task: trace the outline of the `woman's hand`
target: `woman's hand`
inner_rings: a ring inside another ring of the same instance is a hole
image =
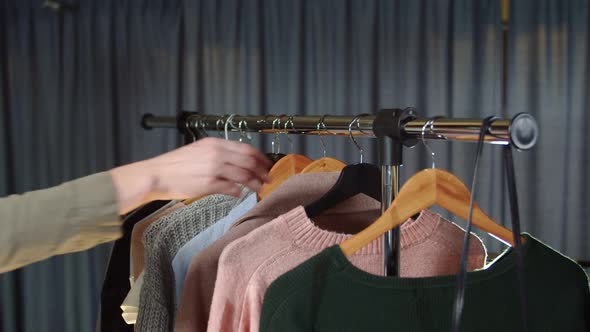
[[[182,199],[215,193],[239,196],[241,190],[237,184],[241,184],[256,192],[260,190],[263,183],[270,181],[267,174],[271,164],[267,157],[256,149],[249,145],[217,138],[205,138],[198,141],[151,159],[130,164],[115,168],[111,172],[117,195],[119,213],[123,214],[132,210],[145,202],[158,199]]]

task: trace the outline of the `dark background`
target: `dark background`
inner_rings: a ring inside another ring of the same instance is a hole
[[[144,130],[139,126],[142,113],[172,115],[182,109],[214,114],[314,114],[353,115],[385,108],[414,106],[420,115],[459,117],[511,116],[524,111],[532,113],[540,124],[541,138],[534,150],[516,154],[516,168],[523,229],[575,259],[590,260],[588,216],[590,144],[586,134],[590,124],[590,3],[585,0],[522,0],[509,2],[497,0],[413,1],[373,0],[196,0],[71,0],[73,7],[55,11],[43,6],[43,0],[0,0],[0,196],[48,187],[64,181],[151,156],[174,148],[180,142],[174,130]],[[99,293],[108,257],[108,244],[86,252],[58,257],[0,276],[0,331],[92,331],[95,323]],[[509,226],[500,149],[487,145],[478,188],[478,203],[497,221]],[[438,167],[450,170],[467,182],[472,172],[474,143],[432,143]],[[350,162],[358,161],[358,152],[346,138],[328,138],[328,155]],[[430,165],[430,157],[421,145],[406,152],[403,178]],[[293,137],[295,151],[316,158],[323,156],[317,137]],[[270,139],[255,137],[254,143],[268,152]],[[501,248],[495,240],[483,236],[490,252]],[[360,139],[372,160],[371,139]],[[284,136],[282,150],[289,150]]]

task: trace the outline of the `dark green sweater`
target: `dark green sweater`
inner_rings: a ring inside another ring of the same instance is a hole
[[[422,278],[400,278],[371,275],[353,266],[343,254],[338,246],[332,246],[274,281],[265,293],[260,326],[260,332],[319,331],[394,331],[398,332],[413,331],[450,331],[450,319],[456,280],[456,276],[446,276]],[[524,233],[525,280],[527,285],[530,331],[590,331],[590,296],[587,276],[578,264]],[[461,330],[469,332],[522,331],[514,251],[509,250],[486,270],[468,273],[465,304]]]

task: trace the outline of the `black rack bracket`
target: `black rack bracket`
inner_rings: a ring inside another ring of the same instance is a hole
[[[417,118],[412,108],[403,109],[383,109],[378,112],[373,123],[373,132],[377,138],[379,155],[379,164],[383,166],[388,165],[402,165],[403,159],[403,146],[411,147],[417,144],[418,140],[410,137],[406,135],[403,129],[404,124]]]

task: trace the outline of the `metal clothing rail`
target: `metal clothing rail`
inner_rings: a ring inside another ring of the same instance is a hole
[[[433,117],[435,118],[421,118],[414,113],[413,109],[384,109],[374,115],[344,116],[305,116],[271,115],[256,116],[240,115],[209,115],[187,112],[182,112],[176,117],[159,117],[146,113],[142,119],[142,125],[145,129],[160,128],[176,128],[187,137],[197,137],[203,131],[221,131],[244,132],[331,135],[347,135],[376,137],[382,174],[382,201],[381,208],[382,214],[388,209],[399,190],[399,168],[402,164],[403,146],[409,147],[415,145],[420,139],[454,141],[478,142],[483,119]],[[521,150],[528,150],[535,145],[539,135],[539,128],[534,118],[526,113],[519,113],[511,119],[498,119],[493,122],[485,137],[486,143],[506,145],[510,144]],[[399,254],[400,244],[398,228],[384,234],[384,275],[399,276]]]
[[[349,135],[349,127],[352,135],[359,136],[375,137],[373,126],[377,115],[353,116],[299,116],[277,115],[252,116],[236,115],[205,115],[194,113],[186,113],[179,122],[179,117],[160,117],[149,114],[145,115],[142,120],[143,127],[147,129],[158,128],[177,128],[183,133],[189,128],[195,132],[199,130],[214,131],[224,131],[227,120],[231,120],[228,126],[228,131],[237,132],[280,133],[324,135]],[[437,117],[439,118],[416,118],[404,123],[401,129],[408,139],[419,139],[457,141],[477,142],[482,119]],[[511,119],[500,119],[495,121],[485,139],[488,143],[505,145],[510,144],[521,150],[527,150],[534,146],[538,138],[538,126],[534,118],[526,113],[521,113]],[[354,119],[354,124],[350,126]]]

